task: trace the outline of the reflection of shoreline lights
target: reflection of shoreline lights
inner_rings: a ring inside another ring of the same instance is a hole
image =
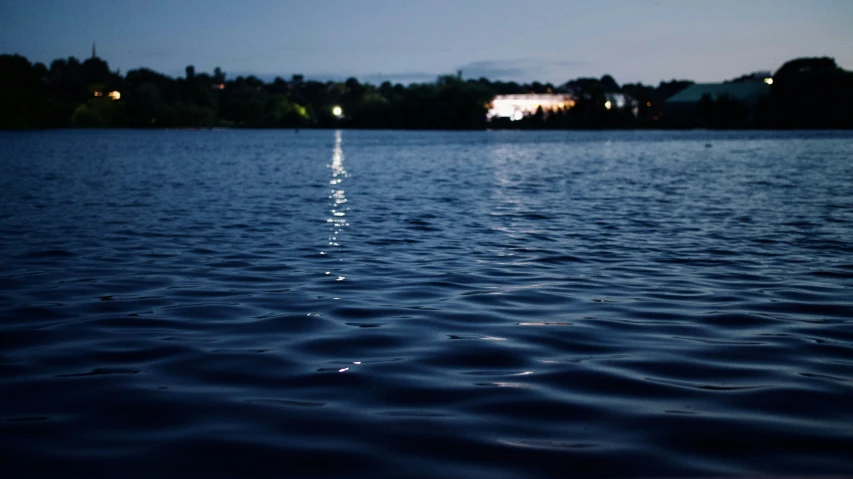
[[[500,118],[508,118],[513,121],[519,120],[525,116],[535,114],[540,107],[545,114],[552,112],[571,109],[575,104],[575,100],[571,95],[559,94],[521,94],[517,95],[497,95],[488,106],[487,119]]]
[[[343,166],[342,135],[341,130],[335,130],[335,144],[332,158],[332,162],[329,166],[332,170],[332,178],[328,183],[333,186],[330,192],[329,198],[332,202],[331,215],[326,221],[332,225],[332,233],[329,238],[329,245],[337,248],[341,244],[337,242],[338,236],[341,232],[343,227],[348,225],[345,212],[348,208],[343,206],[347,201],[344,190],[339,188],[342,182],[348,176],[346,171]],[[340,275],[337,280],[340,281],[345,278]]]

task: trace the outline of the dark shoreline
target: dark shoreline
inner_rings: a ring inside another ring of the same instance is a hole
[[[638,83],[619,84],[608,73],[599,78],[577,78],[561,84],[493,81],[486,78],[464,79],[461,74],[443,75],[429,83],[372,85],[353,78],[340,82],[307,80],[301,75],[265,82],[255,76],[228,78],[218,67],[211,73],[196,72],[192,65],[186,67],[186,77],[174,78],[142,67],[123,74],[111,71],[107,62],[96,56],[81,61],[73,57],[55,60],[48,66],[17,55],[0,55],[0,129],[28,129],[73,127],[190,128],[230,127],[247,128],[323,128],[429,130],[481,130],[485,129],[556,130],[647,129],[673,130],[699,128],[736,130],[853,128],[853,72],[842,70],[832,58],[799,58],[785,63],[775,73],[757,72],[716,84],[697,84],[689,80],[662,81],[657,87]],[[510,106],[513,122],[496,102],[530,94],[539,99],[525,99],[527,107]],[[542,99],[559,97],[557,104]]]

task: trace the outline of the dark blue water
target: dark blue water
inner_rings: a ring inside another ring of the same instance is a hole
[[[833,474],[853,473],[853,134],[825,132],[567,132],[99,131],[0,133],[0,465],[2,477],[640,477]]]

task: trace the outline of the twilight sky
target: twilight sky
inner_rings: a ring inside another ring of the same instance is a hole
[[[637,82],[652,84],[678,77],[702,82],[720,81],[758,70],[776,71],[785,61],[802,56],[832,56],[843,69],[853,69],[853,0],[348,0],[287,1],[283,0],[0,0],[0,53],[17,53],[47,64],[55,58],[89,57],[93,40],[97,43],[98,55],[123,72],[142,66],[171,75],[183,75],[185,65],[193,64],[197,71],[211,71],[218,65],[232,78],[239,74],[255,74],[265,79],[299,73],[314,79],[342,79],[354,75],[363,81],[422,82],[461,69],[464,77],[561,83],[576,77],[610,74],[620,83]]]

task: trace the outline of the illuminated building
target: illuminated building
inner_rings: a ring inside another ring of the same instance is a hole
[[[571,95],[563,94],[516,94],[514,95],[497,95],[488,106],[487,119],[502,118],[508,118],[514,121],[519,120],[525,116],[534,115],[540,107],[545,115],[549,113],[569,109],[575,105],[575,100]]]

